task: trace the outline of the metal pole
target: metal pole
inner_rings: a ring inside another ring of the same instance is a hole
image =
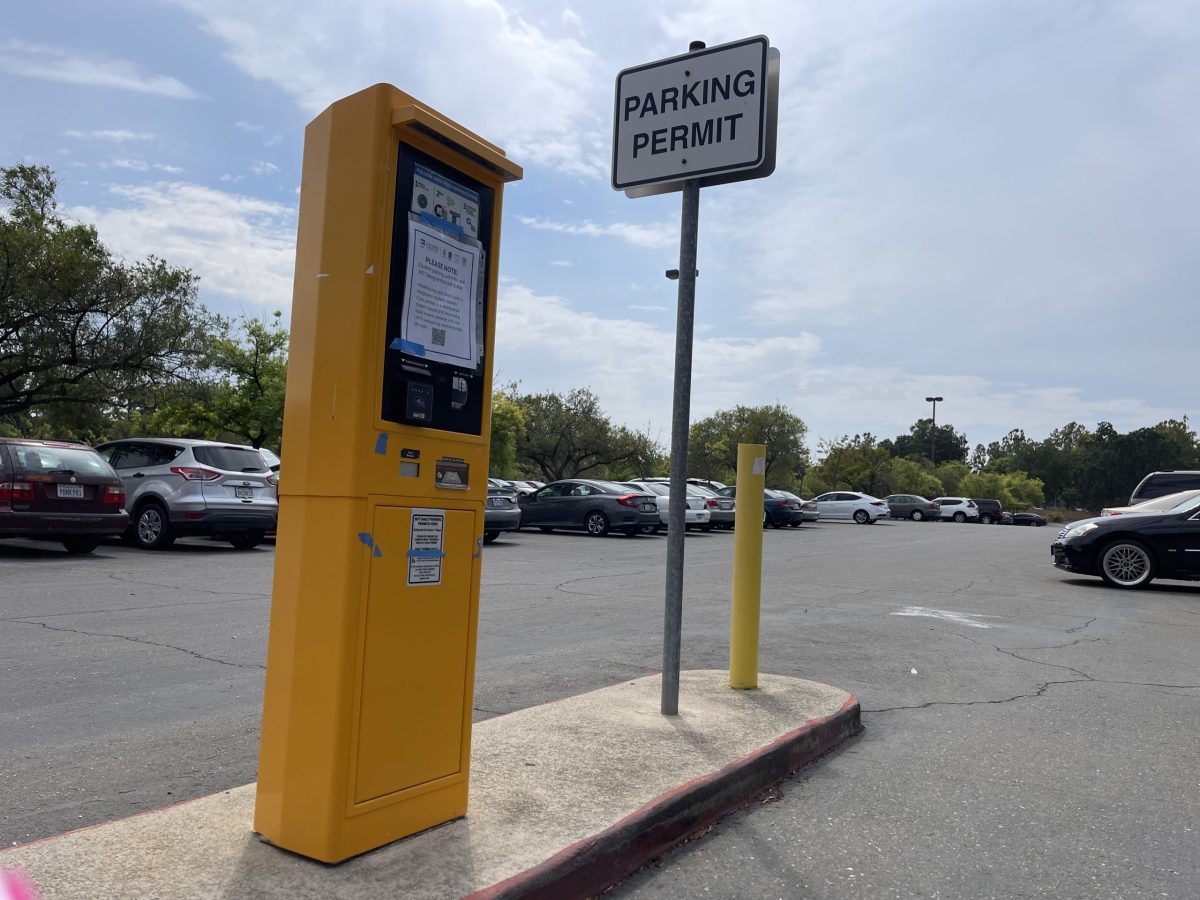
[[[687,496],[687,464],[689,431],[699,204],[699,184],[689,179],[683,184],[672,422],[665,601],[663,664],[661,711],[665,715],[678,715],[684,561],[685,515]]]
[[[736,505],[735,521],[730,652],[730,687],[736,689],[756,689],[758,684],[763,529],[757,498],[762,495],[765,482],[765,459],[766,445],[738,443],[736,483],[740,500]]]
[[[941,401],[945,398],[939,396],[937,397],[927,396],[926,401],[932,403],[931,434],[931,465],[936,466],[936,408],[937,402]]]

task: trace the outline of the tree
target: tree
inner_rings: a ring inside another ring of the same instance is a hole
[[[518,464],[530,467],[548,481],[580,476],[605,477],[611,469],[625,472],[635,466],[656,464],[662,453],[653,439],[623,427],[614,427],[600,408],[598,398],[586,388],[576,388],[566,394],[548,393],[515,397],[524,414],[524,427],[520,432],[516,450]]]
[[[689,436],[688,471],[695,476],[732,483],[736,477],[738,443],[760,443],[766,445],[765,474],[767,486],[785,489],[798,488],[810,463],[809,453],[805,441],[807,427],[803,421],[782,404],[754,407],[738,406],[731,410],[722,410],[692,424]]]
[[[880,444],[895,456],[916,459],[929,459],[932,432],[937,462],[954,461],[966,461],[969,445],[965,434],[957,434],[951,424],[943,424],[934,429],[931,417],[918,420],[911,426],[909,434],[897,436],[893,441],[885,441]]]
[[[493,392],[490,440],[490,457],[489,474],[505,479],[516,478],[520,475],[517,464],[517,449],[520,436],[525,424],[525,414],[520,404],[515,398],[515,384],[506,389]]]
[[[57,183],[50,168],[21,165],[0,169],[0,416],[19,431],[38,431],[66,406],[85,416],[121,405],[119,400],[191,375],[209,345],[215,319],[197,300],[197,278],[187,269],[172,267],[154,257],[129,264],[114,259],[91,226],[66,222],[55,201]]]
[[[259,448],[265,445],[278,450],[282,435],[284,396],[286,384],[288,331],[282,327],[281,313],[275,312],[270,323],[246,316],[239,320],[240,337],[231,336],[229,324],[221,322],[221,334],[211,340],[211,345],[202,362],[205,379],[192,395],[168,403],[152,418],[154,430],[170,434],[186,434],[213,439],[235,440]]]

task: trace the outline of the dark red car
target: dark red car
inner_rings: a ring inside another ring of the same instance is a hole
[[[106,461],[92,448],[79,443],[0,437],[0,538],[23,538],[59,542],[72,554],[89,553],[97,547],[102,537],[122,534],[129,525],[122,482]]]

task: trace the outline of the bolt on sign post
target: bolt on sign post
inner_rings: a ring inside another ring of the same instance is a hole
[[[481,553],[487,485],[492,364],[503,185],[523,175],[503,151],[390,85],[379,84],[334,103],[307,126],[305,137],[284,433],[282,494],[272,602],[254,829],[273,845],[325,862],[336,862],[466,814]]]
[[[759,649],[763,524],[757,500],[762,497],[765,485],[765,445],[739,443],[737,461],[737,491],[739,501],[736,505],[735,520],[730,656],[730,687],[737,689],[754,689],[758,687],[758,657]]]
[[[688,437],[700,188],[767,176],[774,170],[778,105],[779,52],[762,35],[709,48],[702,41],[691,42],[689,53],[622,70],[616,77],[612,185],[632,198],[682,191],[681,231],[672,423],[661,711],[665,716],[678,714]]]

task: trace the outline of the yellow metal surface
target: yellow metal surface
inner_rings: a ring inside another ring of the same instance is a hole
[[[765,444],[738,444],[737,497],[735,520],[730,656],[730,686],[735,689],[754,689],[758,687],[758,672],[763,528],[763,492],[765,484]]]
[[[491,165],[504,153],[392,86],[376,85],[331,105],[306,128],[283,447],[281,496],[254,827],[268,841],[305,856],[334,863],[466,813],[480,565],[490,426],[491,380],[503,183],[519,175],[520,167]],[[491,233],[480,237],[488,248],[482,424],[480,435],[395,424],[380,418],[398,148],[403,142],[493,190]],[[444,512],[440,584],[408,584],[412,508]],[[434,462],[443,456],[463,460],[472,473],[466,491],[436,488]]]
[[[385,550],[371,559],[358,722],[354,802],[360,803],[460,773],[464,768],[464,718],[469,722],[467,636],[477,567],[463,565],[443,566],[441,583],[396,591],[394,586],[405,584],[409,560],[403,550],[410,546],[411,507],[376,506],[374,514],[373,540]],[[446,511],[444,550],[448,559],[471,559],[476,533],[475,515],[469,511]],[[414,643],[413,635],[425,636]]]

